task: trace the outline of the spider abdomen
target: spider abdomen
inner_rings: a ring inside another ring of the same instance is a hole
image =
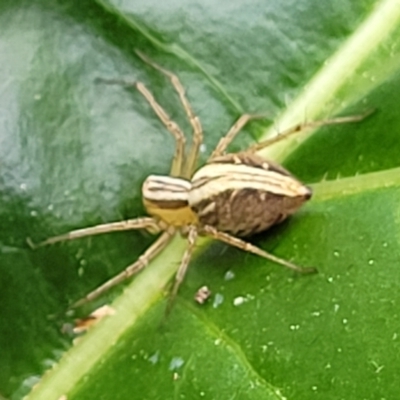
[[[192,179],[192,186],[189,192],[188,201],[202,225],[210,225],[223,232],[229,233],[235,236],[248,236],[261,232],[282,221],[297,210],[303,203],[311,197],[311,190],[295,178],[287,171],[280,166],[266,161],[255,154],[237,153],[215,158],[195,173]]]

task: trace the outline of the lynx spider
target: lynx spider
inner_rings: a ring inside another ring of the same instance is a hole
[[[229,178],[231,173],[237,174],[242,178],[241,172],[236,172],[238,165],[246,167],[255,160],[263,163],[255,169],[272,168],[297,186],[295,190],[299,191],[300,203],[296,208],[311,197],[311,190],[299,182],[280,166],[263,161],[255,152],[306,129],[325,125],[359,121],[365,118],[366,114],[300,123],[272,138],[253,145],[243,152],[232,154],[226,153],[226,149],[240,131],[250,120],[263,117],[259,115],[244,114],[234,124],[219,142],[204,166],[196,171],[196,164],[200,147],[203,141],[203,133],[200,121],[194,113],[186,96],[184,87],[176,75],[155,63],[137,51],[140,58],[168,78],[177,93],[193,131],[192,144],[186,156],[185,137],[183,132],[154,98],[151,93],[141,81],[131,83],[118,80],[103,80],[108,83],[117,83],[135,87],[142,94],[161,121],[176,141],[175,151],[171,164],[169,176],[149,176],[143,184],[143,202],[151,217],[142,217],[116,222],[108,223],[71,231],[65,234],[50,238],[38,244],[29,243],[34,247],[110,232],[140,229],[146,229],[152,232],[162,232],[155,242],[132,264],[78,301],[71,306],[77,307],[96,298],[112,287],[137,273],[147,266],[150,261],[160,253],[178,231],[188,239],[188,246],[183,256],[171,291],[170,302],[175,296],[184,277],[192,255],[198,235],[205,235],[287,267],[298,272],[314,272],[315,268],[302,268],[288,261],[275,256],[229,233],[230,229],[224,231],[218,230],[216,226],[203,224],[198,219],[199,213],[189,207],[188,200],[192,187],[194,175],[220,161],[233,171],[224,171],[222,178]],[[146,198],[146,193],[150,193],[152,189],[164,198]],[[248,186],[238,190],[253,189],[252,177],[244,183]],[[283,209],[283,218],[268,225],[262,231],[275,223],[279,222],[296,210],[285,213]],[[250,228],[245,236],[256,233]]]

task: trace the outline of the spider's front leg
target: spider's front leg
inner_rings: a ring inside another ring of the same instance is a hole
[[[75,308],[95,299],[106,292],[111,288],[119,284],[130,277],[136,274],[146,267],[152,259],[153,259],[164,249],[171,239],[175,232],[175,228],[171,227],[163,232],[159,238],[132,264],[124,269],[121,273],[113,277],[101,285],[81,299],[74,303],[70,308]]]
[[[139,218],[131,219],[128,220],[102,224],[86,228],[74,230],[64,234],[52,237],[38,243],[33,243],[29,237],[27,240],[29,245],[33,248],[35,248],[64,241],[70,240],[107,233],[130,230],[145,229],[152,233],[158,233],[161,229],[159,223],[154,218],[148,217],[143,217]]]
[[[182,130],[177,123],[173,121],[167,113],[155,99],[151,92],[149,91],[143,83],[139,82],[135,84],[139,92],[143,95],[166,128],[172,134],[176,141],[175,153],[171,164],[170,173],[171,176],[175,176],[177,177],[182,176],[182,170],[185,158],[185,146],[186,140]]]
[[[185,89],[178,77],[178,76],[166,69],[155,63],[142,53],[136,49],[136,52],[142,60],[165,75],[171,82],[178,95],[187,117],[193,130],[193,139],[191,147],[184,164],[183,162],[180,176],[186,178],[190,178],[195,170],[200,147],[203,141],[203,136],[202,127],[199,119],[195,114],[186,96]]]
[[[147,101],[157,116],[174,138],[176,142],[174,155],[171,163],[170,172],[170,176],[181,176],[185,159],[185,146],[186,140],[183,131],[176,122],[172,120],[168,114],[161,105],[157,102],[152,93],[142,82],[134,82],[118,79],[104,79],[102,78],[97,81],[109,84],[117,84],[129,87],[135,87],[143,96]]]
[[[74,303],[71,307],[77,307],[98,297],[112,287],[118,284],[142,270],[166,246],[175,232],[175,228],[150,217],[144,217],[98,225],[87,228],[79,229],[57,236],[47,239],[35,245],[28,237],[28,244],[33,248],[35,248],[68,240],[72,240],[95,235],[120,231],[124,231],[138,229],[146,229],[152,233],[164,231],[158,239],[132,264],[126,268],[120,273],[109,280],[91,292],[83,298]]]
[[[109,233],[119,231],[123,231],[141,229],[145,229],[153,233],[164,231],[156,241],[139,257],[137,261],[126,268],[120,273],[109,280],[81,299],[74,303],[71,307],[77,307],[100,296],[112,287],[118,284],[142,270],[166,246],[175,232],[175,228],[150,217],[143,217],[117,222],[109,223],[98,225],[92,227],[75,230],[62,235],[49,238],[42,242],[35,244],[28,238],[28,244],[33,248],[39,247],[64,241],[87,237],[99,234]]]

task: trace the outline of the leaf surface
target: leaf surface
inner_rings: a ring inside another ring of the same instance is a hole
[[[2,79],[0,142],[0,277],[2,316],[0,323],[0,395],[8,399],[82,399],[282,399],[395,398],[399,390],[397,367],[399,312],[398,278],[400,215],[398,200],[400,191],[399,146],[400,21],[398,0],[325,3],[314,0],[287,1],[205,2],[106,1],[94,2],[39,1],[35,3],[20,1],[0,5],[0,68]],[[287,222],[251,239],[254,244],[301,265],[318,266],[318,275],[300,276],[257,257],[211,241],[201,240],[170,317],[164,320],[166,286],[176,270],[187,243],[177,237],[146,270],[122,288],[117,288],[73,315],[65,313],[69,305],[134,261],[155,239],[146,232],[113,233],[31,250],[26,243],[27,236],[36,242],[72,229],[145,215],[141,200],[141,182],[151,173],[168,174],[175,143],[139,93],[121,86],[96,83],[97,78],[122,78],[143,82],[190,137],[190,127],[170,82],[135,56],[136,48],[179,76],[206,133],[201,163],[242,112],[267,112],[268,119],[251,123],[230,147],[233,152],[303,120],[358,114],[372,108],[376,111],[362,122],[321,128],[267,149],[263,154],[282,163],[303,181],[312,184],[315,197]],[[115,314],[104,319],[73,345],[69,330],[74,318],[112,300]],[[201,307],[193,301],[194,294],[204,283],[213,291],[210,301]]]

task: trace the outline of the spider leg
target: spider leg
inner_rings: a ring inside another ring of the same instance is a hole
[[[139,218],[116,222],[97,225],[92,227],[75,230],[69,232],[65,234],[49,238],[35,245],[29,238],[27,240],[29,245],[33,248],[35,248],[51,244],[63,241],[72,240],[89,236],[118,231],[141,229],[146,229],[152,232],[160,232],[160,227],[154,218],[147,217]]]
[[[131,82],[119,79],[107,79],[99,78],[98,81],[110,84],[120,84],[128,87],[133,86],[143,95],[163,124],[176,140],[176,144],[175,151],[171,165],[170,172],[170,176],[180,176],[185,155],[184,153],[186,140],[182,130],[177,123],[173,121],[167,113],[155,99],[153,95],[142,82]]]
[[[182,167],[185,155],[184,154],[186,140],[184,136],[183,132],[177,123],[173,121],[167,113],[155,99],[151,92],[147,89],[143,83],[137,82],[136,86],[139,92],[143,95],[166,128],[174,137],[176,141],[176,145],[175,152],[172,162],[170,172],[170,176],[181,176]]]
[[[227,147],[234,139],[243,127],[251,120],[256,119],[260,119],[265,118],[265,115],[251,114],[243,114],[234,124],[229,130],[227,134],[221,138],[208,160],[209,161],[214,158],[218,156],[224,155]]]
[[[152,61],[142,53],[136,50],[137,55],[145,62],[165,75],[171,82],[179,97],[191,126],[193,130],[193,140],[185,165],[182,166],[182,177],[190,178],[192,175],[196,166],[196,163],[200,146],[203,140],[203,136],[202,127],[199,119],[195,114],[186,96],[185,89],[177,76],[173,73],[165,69]]]
[[[260,256],[281,265],[300,273],[314,273],[318,271],[312,267],[301,267],[286,260],[278,257],[261,249],[260,248],[238,238],[223,232],[217,230],[211,226],[207,225],[202,227],[202,232],[216,239],[238,248],[243,250]]]
[[[171,311],[174,300],[178,292],[178,290],[186,274],[189,263],[193,253],[195,247],[196,241],[198,235],[196,227],[192,226],[189,230],[187,238],[188,242],[188,246],[182,258],[182,260],[178,270],[175,276],[175,279],[172,288],[170,292],[165,314],[168,315]]]
[[[361,121],[367,117],[375,111],[374,109],[371,109],[362,114],[335,118],[316,121],[305,122],[295,125],[280,133],[274,137],[255,144],[249,147],[246,151],[255,152],[287,138],[291,136],[301,132],[305,130],[319,127],[327,125],[332,125],[348,123],[357,122]]]
[[[130,265],[117,275],[113,277],[78,301],[73,304],[70,308],[76,308],[96,298],[104,293],[114,286],[137,273],[146,267],[151,260],[161,252],[171,239],[176,230],[172,229],[163,232],[159,238],[139,257],[137,261]]]

